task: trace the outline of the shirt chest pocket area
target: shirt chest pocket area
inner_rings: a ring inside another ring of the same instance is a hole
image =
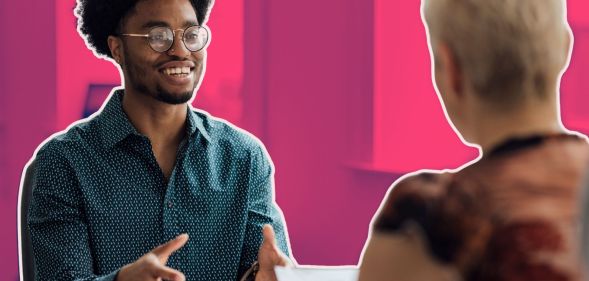
[[[247,200],[246,194],[242,194],[245,187],[238,186],[236,181],[226,181],[223,185],[220,181],[206,180],[190,177],[185,185],[180,184],[175,186],[174,196],[178,200],[182,200],[187,208],[192,209],[202,214],[211,212],[222,213],[231,212],[231,209],[245,209]]]

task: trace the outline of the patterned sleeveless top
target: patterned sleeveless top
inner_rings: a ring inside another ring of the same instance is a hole
[[[403,179],[393,187],[374,223],[374,231],[382,233],[393,233],[402,231],[407,222],[421,226],[432,258],[459,270],[464,280],[501,280],[505,281],[526,280],[581,280],[578,226],[579,207],[582,183],[589,159],[589,145],[585,139],[575,135],[562,134],[550,136],[537,136],[509,141],[501,145],[477,162],[454,173],[423,173]]]

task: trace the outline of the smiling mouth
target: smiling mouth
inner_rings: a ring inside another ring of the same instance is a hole
[[[189,75],[193,72],[194,68],[188,67],[172,67],[170,68],[165,68],[159,71],[162,73],[173,77],[185,77]]]

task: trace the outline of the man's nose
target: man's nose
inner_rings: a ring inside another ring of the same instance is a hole
[[[181,30],[173,30],[174,38],[172,45],[168,51],[167,50],[168,55],[173,56],[181,57],[185,57],[189,56],[191,52],[186,47],[183,41],[183,38],[184,30],[179,29]]]

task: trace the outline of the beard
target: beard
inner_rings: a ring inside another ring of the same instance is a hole
[[[175,105],[187,103],[193,96],[196,83],[191,91],[188,91],[177,94],[171,93],[163,88],[160,84],[156,84],[154,89],[147,86],[145,82],[145,77],[147,77],[146,71],[133,62],[125,47],[124,51],[125,57],[124,66],[129,76],[130,86],[137,92],[156,99],[157,100],[168,104]]]
[[[192,97],[194,92],[194,88],[192,91],[183,92],[178,95],[179,94],[173,94],[162,89],[160,85],[158,85],[160,84],[156,85],[156,92],[155,99],[165,103],[175,105],[187,103]]]

